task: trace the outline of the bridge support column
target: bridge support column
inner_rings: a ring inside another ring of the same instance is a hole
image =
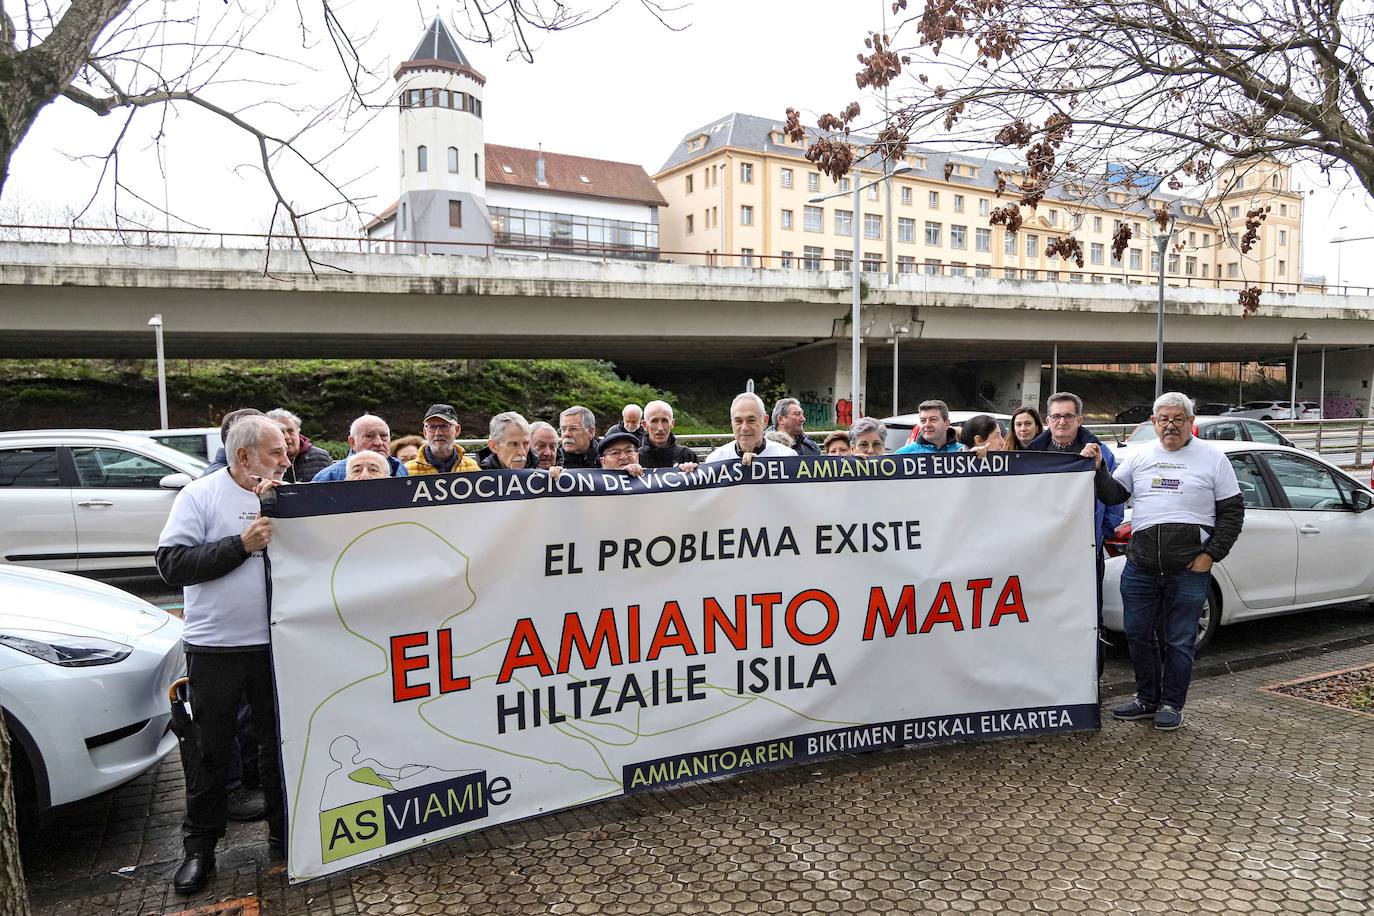
[[[1374,416],[1374,404],[1370,401],[1374,394],[1374,350],[1364,348],[1347,350],[1340,350],[1331,345],[1326,346],[1325,375],[1323,386],[1321,346],[1305,346],[1299,353],[1297,400],[1317,402],[1320,397],[1324,417],[1330,419]]]
[[[813,430],[847,428],[855,417],[863,415],[862,409],[854,410],[851,389],[851,343],[846,338],[803,349],[783,357],[785,382],[789,395],[799,399],[805,412],[807,428]],[[866,378],[868,359],[867,347],[861,347],[860,379]]]
[[[1040,385],[1042,361],[1037,359],[979,364],[977,373],[976,402],[969,408],[998,413],[1008,413],[1023,405],[1038,407],[1041,396]]]

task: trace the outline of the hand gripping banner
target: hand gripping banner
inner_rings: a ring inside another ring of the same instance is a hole
[[[293,881],[310,879],[485,827],[625,794],[850,753],[912,745],[1098,728],[1093,507],[1091,463],[1073,456],[1020,452],[767,460],[647,472],[642,479],[607,471],[489,472],[280,487],[264,511],[275,520],[271,551],[273,657],[289,818],[288,872]]]

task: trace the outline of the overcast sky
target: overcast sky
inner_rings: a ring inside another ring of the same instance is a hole
[[[509,43],[496,49],[460,40],[473,65],[487,77],[484,112],[486,142],[640,163],[652,175],[686,133],[734,110],[781,120],[789,104],[811,112],[834,110],[855,98],[854,71],[865,33],[878,27],[887,0],[699,0],[668,18],[684,30],[665,30],[634,0],[625,0],[601,20],[570,31],[541,37],[533,63],[508,59]],[[219,230],[261,231],[271,213],[271,195],[255,163],[254,141],[197,110],[182,110],[166,121],[167,198],[171,210],[191,224]],[[44,219],[85,203],[96,183],[100,164],[72,157],[105,151],[122,125],[117,115],[100,120],[84,109],[60,99],[45,110],[17,153],[2,206],[4,218]],[[341,91],[338,66],[325,40],[304,49],[291,21],[296,5],[283,3],[253,39],[302,65],[248,58],[238,75],[279,78],[282,89],[242,84],[208,91],[215,101],[234,108],[267,96],[284,104],[248,112],[284,132],[293,131],[307,102],[323,103]],[[1336,277],[1338,249],[1345,282],[1374,286],[1374,240],[1330,245],[1333,236],[1374,235],[1374,209],[1364,191],[1343,173],[1325,178],[1305,169],[1295,181],[1306,192],[1303,273]],[[372,212],[395,200],[396,111],[388,108],[372,119],[335,119],[309,135],[315,153],[348,141],[329,161],[330,172]],[[410,55],[435,7],[434,0],[357,0],[342,10],[346,21],[361,34],[375,28],[363,56],[384,75]],[[121,178],[133,191],[160,207],[165,188],[152,139],[162,123],[160,113],[146,110],[135,121],[121,153]],[[302,179],[289,183],[289,197],[316,204],[325,200],[322,187]],[[107,191],[86,221],[103,223],[111,208]],[[220,0],[201,0],[206,21],[229,10]],[[451,17],[460,5],[444,1],[437,6]],[[129,209],[150,209],[126,198]],[[354,235],[349,226],[328,231]]]

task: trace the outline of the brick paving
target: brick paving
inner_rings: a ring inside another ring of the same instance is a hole
[[[266,862],[262,824],[234,825],[220,854],[220,871],[206,895],[179,899],[165,883],[177,864],[181,777],[176,759],[103,799],[62,812],[55,827],[24,851],[37,914],[270,913],[304,914],[1015,913],[1368,913],[1374,910],[1374,784],[1367,767],[1374,754],[1374,718],[1263,691],[1266,685],[1374,661],[1374,645],[1314,653],[1292,648],[1293,660],[1200,679],[1194,686],[1183,731],[1163,735],[1143,723],[1107,722],[1100,733],[866,754],[590,806],[450,841],[329,879],[292,887]]]

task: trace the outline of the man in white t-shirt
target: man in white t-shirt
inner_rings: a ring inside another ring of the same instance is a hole
[[[764,438],[768,415],[762,400],[752,392],[738,394],[733,400],[730,409],[731,422],[734,440],[714,449],[706,459],[707,463],[718,462],[734,459],[741,459],[747,464],[755,457],[767,458],[796,456],[797,452],[793,449]]]
[[[1129,450],[1114,472],[1107,471],[1098,444],[1090,443],[1080,453],[1097,461],[1096,493],[1099,500],[1111,506],[1133,498],[1132,535],[1120,581],[1125,629],[1138,688],[1135,699],[1112,710],[1114,718],[1126,720],[1153,719],[1156,730],[1172,730],[1181,726],[1197,638],[1198,621],[1210,588],[1212,564],[1225,558],[1242,531],[1245,509],[1235,473],[1225,452],[1192,436],[1194,418],[1193,403],[1181,393],[1167,392],[1155,401],[1152,418],[1158,442]],[[1161,664],[1158,636],[1162,630],[1166,645]]]
[[[259,762],[270,851],[279,857],[284,849],[284,808],[279,765],[275,702],[270,655],[267,547],[272,535],[272,522],[260,515],[260,493],[279,482],[290,465],[283,434],[275,422],[261,416],[249,416],[234,424],[225,443],[227,471],[202,477],[181,490],[159,539],[156,560],[159,573],[168,584],[184,587],[185,646],[193,715],[199,732],[200,765],[189,767],[183,837],[185,857],[173,880],[177,892],[193,894],[205,887],[215,867],[214,849],[227,828],[226,774],[240,699],[247,697],[260,747]]]

